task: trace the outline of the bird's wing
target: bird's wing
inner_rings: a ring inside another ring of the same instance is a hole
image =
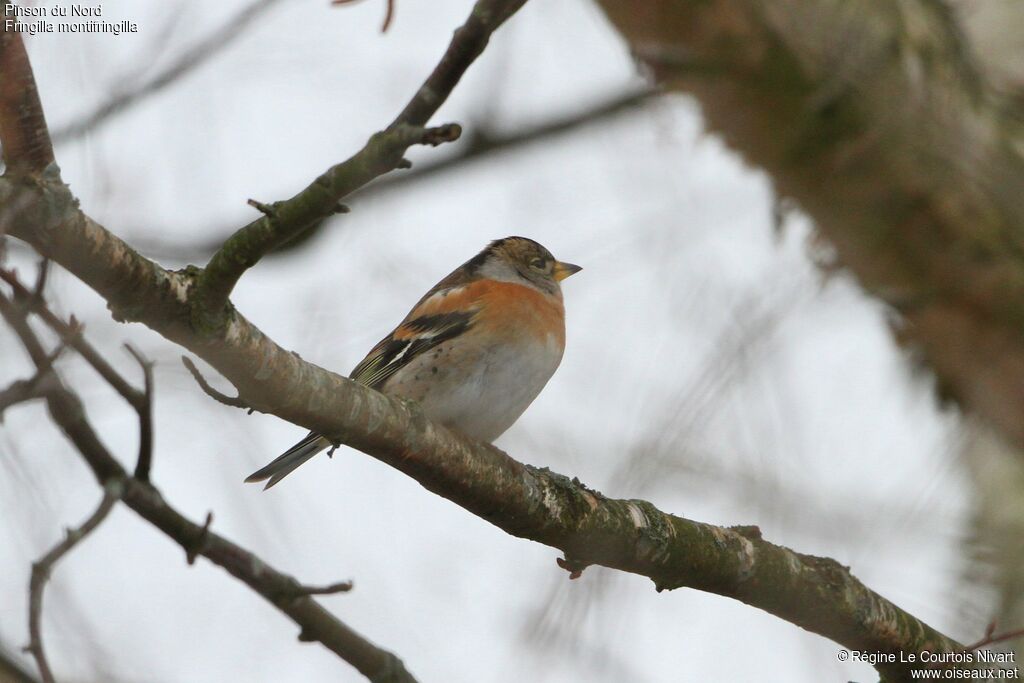
[[[437,289],[427,294],[395,329],[377,344],[349,375],[352,379],[375,389],[380,389],[387,379],[418,356],[446,341],[463,334],[472,327],[476,313],[480,310],[479,299],[482,290],[475,283]]]

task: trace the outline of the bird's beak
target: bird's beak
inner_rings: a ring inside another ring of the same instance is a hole
[[[561,281],[582,270],[580,266],[569,263],[561,262],[556,262],[553,273],[554,277],[556,281]]]

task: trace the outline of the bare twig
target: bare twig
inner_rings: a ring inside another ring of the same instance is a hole
[[[197,557],[203,553],[207,548],[209,537],[210,528],[214,517],[212,511],[208,511],[203,524],[200,530],[192,540],[185,544],[186,556],[186,561],[188,565],[193,565]]]
[[[547,142],[551,139],[638,109],[661,93],[658,89],[648,88],[628,92],[613,96],[591,107],[563,116],[556,116],[512,133],[497,132],[480,125],[467,126],[468,133],[458,144],[458,152],[439,161],[418,165],[411,173],[387,175],[353,194],[363,199],[399,189],[480,159],[530,145]],[[287,251],[296,241],[283,245],[278,251]]]
[[[0,392],[0,421],[2,421],[3,414],[6,409],[16,404],[40,398],[45,398],[49,390],[53,387],[56,377],[52,366],[67,347],[62,343],[45,356],[44,360],[39,365],[35,374],[29,379],[16,381]]]
[[[0,279],[10,285],[13,291],[15,301],[22,305],[26,305],[69,346],[74,349],[87,360],[89,365],[131,405],[138,410],[144,406],[146,399],[145,394],[132,387],[85,339],[81,332],[81,326],[73,316],[67,324],[50,311],[41,298],[35,296],[20,281],[14,271],[0,269]]]
[[[123,345],[142,368],[144,377],[144,385],[143,400],[130,402],[138,414],[140,426],[139,447],[136,467],[134,473],[135,478],[145,483],[149,482],[150,471],[152,462],[153,438],[152,410],[153,394],[153,362],[148,360],[137,350],[129,344]]]
[[[381,29],[381,33],[386,33],[392,21],[394,14],[394,8],[395,0],[386,0],[386,6],[385,15]],[[351,4],[352,4],[361,0],[332,0],[332,4],[337,6]]]
[[[374,135],[361,150],[347,160],[330,168],[307,187],[291,198],[265,207],[263,216],[237,231],[229,237],[213,256],[199,277],[196,286],[206,325],[222,324],[228,297],[242,274],[257,263],[264,255],[291,239],[316,222],[335,212],[341,199],[380,175],[397,168],[407,147],[418,144],[436,145],[457,139],[462,129],[454,123],[434,128],[400,125]]]
[[[40,263],[38,267],[36,280],[31,294],[33,299],[42,299],[44,295],[50,268],[50,260],[45,258]]]
[[[525,0],[478,0],[464,24],[456,30],[450,43],[440,61],[403,110],[390,125],[389,129],[404,124],[415,126],[424,126],[450,94],[468,68],[483,51],[489,41],[491,34],[525,4]]]
[[[972,652],[991,645],[1000,643],[1024,637],[1024,628],[1014,630],[996,635],[996,622],[991,622],[986,629],[984,637],[975,643],[970,644],[964,647],[964,652]]]
[[[127,343],[126,348],[143,370],[144,380],[144,390],[140,392],[125,381],[83,337],[80,324],[72,317],[70,323],[65,323],[50,311],[42,297],[42,291],[45,284],[48,260],[41,265],[34,290],[30,292],[18,279],[16,272],[0,270],[0,278],[12,287],[17,302],[28,307],[61,337],[62,343],[53,356],[53,360],[65,346],[70,346],[80,353],[88,362],[137,412],[140,425],[139,448],[135,477],[147,483],[152,461],[153,435],[152,420],[153,364]],[[0,402],[0,415],[3,409]]]
[[[57,562],[101,524],[123,493],[123,481],[111,478],[105,484],[103,497],[98,507],[81,526],[75,529],[67,529],[65,538],[32,566],[29,589],[29,626],[30,642],[26,649],[31,653],[35,660],[44,683],[53,683],[55,679],[45,655],[42,637],[41,620],[44,588]]]
[[[181,357],[182,362],[203,391],[209,396],[215,400],[225,405],[238,408],[247,409],[252,413],[252,408],[239,397],[232,397],[225,394],[212,387],[203,376],[192,360],[185,356]]]
[[[524,4],[526,0],[478,0],[466,21],[455,33],[442,59],[405,107],[385,130],[374,135],[355,156],[329,169],[303,190],[290,199],[272,204],[273,215],[265,215],[234,233],[214,254],[196,282],[197,297],[200,305],[199,318],[204,327],[221,328],[226,322],[226,306],[228,298],[241,275],[265,255],[333,213],[340,200],[379,176],[401,167],[405,150],[416,144],[435,145],[456,140],[462,129],[453,124],[432,128],[425,128],[428,121],[450,94],[468,68],[483,51],[492,33],[510,16]]]
[[[281,0],[256,0],[227,19],[224,23],[179,56],[175,61],[147,80],[114,96],[77,121],[56,129],[53,136],[55,142],[62,143],[89,133],[116,116],[164,89],[200,66],[242,36],[258,17]]]
[[[47,390],[46,382],[51,373],[37,373],[28,379],[17,380],[6,388],[0,391],[0,423],[2,423],[5,410],[15,405],[37,399],[45,398]]]
[[[298,594],[306,596],[319,595],[328,595],[351,591],[355,585],[350,579],[349,581],[340,582],[320,587],[312,586],[300,586]]]

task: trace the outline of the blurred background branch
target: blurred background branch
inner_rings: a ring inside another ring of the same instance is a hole
[[[117,79],[117,89],[110,98],[76,120],[56,128],[52,134],[54,143],[59,145],[88,135],[112,119],[186,77],[235,42],[269,10],[282,0],[255,0],[233,14],[220,26],[183,51],[169,64],[156,73],[146,78],[127,78],[123,75]],[[153,46],[156,50],[162,49],[163,45],[159,43]],[[153,59],[143,60],[148,64]]]
[[[955,13],[946,4],[926,1],[852,6],[843,0],[775,2],[720,0],[707,3],[601,0],[600,4],[659,84],[695,95],[710,127],[748,160],[769,172],[776,192],[797,202],[835,249],[840,262],[856,274],[865,290],[899,312],[900,341],[920,354],[938,376],[940,393],[989,422],[1019,446],[1024,446],[1024,244],[1017,227],[1024,224],[1024,158],[1021,153],[1024,128],[1013,102],[991,87],[980,74]]]

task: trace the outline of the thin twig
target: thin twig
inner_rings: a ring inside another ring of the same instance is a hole
[[[469,135],[464,135],[453,149],[454,153],[437,161],[417,164],[414,170],[409,173],[385,175],[354,192],[352,196],[362,201],[409,186],[482,159],[531,145],[546,143],[552,139],[613,118],[638,109],[655,98],[661,91],[652,88],[626,92],[611,96],[591,107],[563,116],[555,116],[548,120],[508,133],[490,130],[484,122],[465,125]],[[186,261],[207,258],[221,247],[224,237],[201,244],[192,246],[169,246],[165,243],[148,245],[147,251],[163,254],[165,258]],[[316,223],[300,234],[275,248],[268,256],[280,256],[309,243],[328,223],[324,220]],[[347,213],[349,207],[345,207],[337,213]]]
[[[207,544],[209,540],[210,528],[214,518],[212,511],[208,511],[206,515],[204,523],[199,531],[192,540],[187,543],[185,547],[187,564],[193,565],[197,557],[202,554],[207,548]]]
[[[963,652],[972,652],[991,645],[1019,638],[1024,637],[1024,628],[1019,629],[1007,632],[997,635],[995,634],[996,626],[996,622],[991,622],[986,629],[984,637],[975,643],[965,646]]]
[[[247,409],[251,412],[252,408],[240,397],[231,397],[217,390],[210,385],[193,362],[186,356],[181,357],[182,362],[203,391],[209,396],[215,400],[225,405],[238,408]]]
[[[386,6],[385,15],[381,29],[381,33],[386,33],[392,22],[394,14],[394,0],[386,0]],[[353,4],[361,0],[332,0],[332,4],[336,6]]]
[[[432,72],[388,127],[373,136],[361,150],[347,160],[330,168],[311,184],[290,199],[275,203],[273,216],[264,216],[243,227],[228,238],[214,254],[196,282],[196,297],[202,324],[213,329],[225,325],[227,300],[240,277],[266,254],[292,239],[334,212],[339,201],[376,178],[401,166],[406,149],[417,144],[435,145],[456,140],[462,131],[455,123],[430,129],[425,127],[430,118],[446,100],[468,68],[484,50],[492,33],[524,4],[526,0],[478,0],[464,24],[456,30],[444,54]]]
[[[325,217],[336,213],[341,199],[380,176],[396,168],[406,150],[413,145],[435,145],[456,140],[462,132],[457,123],[428,128],[402,124],[373,135],[363,148],[347,160],[329,168],[312,183],[291,198],[267,206],[270,211],[237,231],[226,240],[211,258],[196,282],[196,299],[207,326],[216,327],[224,322],[228,298],[241,276],[267,254]]]
[[[124,482],[123,502],[184,548],[190,562],[202,555],[225,569],[293,620],[300,628],[303,639],[318,641],[373,681],[383,683],[416,683],[397,656],[376,646],[338,620],[308,595],[297,594],[293,587],[302,585],[293,578],[276,570],[256,556],[211,531],[212,514],[208,514],[205,525],[196,525],[168,505],[156,488],[129,476],[96,435],[86,417],[80,399],[55,378],[54,386],[46,397],[54,420],[79,451],[96,477],[105,487],[111,481]],[[0,292],[0,314],[12,327],[39,368],[45,367],[47,357],[40,342],[25,320],[25,312]],[[290,593],[294,596],[284,602],[280,596]]]
[[[483,51],[488,43],[492,33],[525,4],[525,0],[478,0],[464,24],[456,30],[442,58],[402,111],[391,124],[389,128],[403,124],[423,126],[447,98],[468,68]]]
[[[40,679],[34,674],[29,672],[28,670],[9,648],[0,643],[0,681],[4,681],[7,683],[41,683]]]
[[[85,339],[81,332],[81,325],[72,317],[67,324],[51,312],[41,299],[33,296],[31,291],[22,284],[14,271],[0,269],[0,279],[11,286],[17,302],[27,304],[32,312],[39,316],[64,342],[77,351],[99,375],[119,393],[129,404],[138,409],[145,404],[145,394],[132,387]]]
[[[53,683],[55,679],[46,657],[43,644],[41,622],[44,588],[57,562],[101,524],[123,493],[123,482],[119,480],[109,480],[104,487],[104,495],[97,509],[77,529],[66,529],[66,537],[32,566],[29,588],[29,629],[30,641],[26,649],[31,653],[37,664],[43,683]]]
[[[5,389],[0,390],[0,423],[2,423],[5,410],[16,405],[33,400],[45,398],[49,389],[49,379],[53,375],[49,372],[36,372],[31,378],[15,381]]]
[[[350,579],[349,581],[340,582],[321,587],[309,586],[304,585],[299,587],[298,595],[306,596],[319,595],[328,595],[352,591],[354,584]]]
[[[135,478],[145,483],[149,482],[152,461],[153,439],[152,409],[153,397],[153,362],[144,357],[138,350],[126,343],[124,346],[142,368],[144,377],[144,386],[143,401],[132,404],[138,414],[140,426],[139,447],[136,467],[134,471]]]
[[[48,391],[52,389],[57,380],[53,368],[55,362],[68,346],[63,342],[52,351],[41,356],[35,374],[30,378],[16,381],[0,392],[0,423],[6,409],[17,404],[46,397]],[[4,302],[8,307],[3,317],[18,320],[20,325],[27,327],[25,312],[12,305],[5,298]]]
[[[42,299],[44,294],[50,268],[50,259],[44,258],[38,265],[36,281],[32,291],[32,297],[36,299]]]

